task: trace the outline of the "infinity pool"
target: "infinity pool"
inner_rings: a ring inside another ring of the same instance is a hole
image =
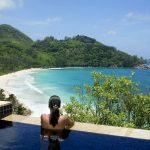
[[[37,125],[32,125],[7,121],[0,120],[0,150],[48,150],[46,149],[55,150],[150,150],[150,140],[146,140],[131,138],[115,136],[86,132],[78,131],[73,131],[75,130],[60,132],[62,133],[57,135],[61,136],[56,140],[52,140],[46,137],[41,138],[41,127]],[[54,135],[53,138],[55,137]]]

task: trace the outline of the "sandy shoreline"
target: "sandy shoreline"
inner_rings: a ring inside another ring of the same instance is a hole
[[[3,75],[0,76],[0,88],[4,89],[5,91],[5,85],[6,87],[9,82],[9,80],[18,76],[22,75],[26,73],[30,73],[38,71],[46,70],[51,69],[55,69],[53,70],[58,69],[64,69],[62,68],[46,68],[48,69],[40,68],[29,68],[31,69],[26,69],[11,73],[10,73]],[[68,68],[72,68],[70,67],[65,67]]]
[[[38,71],[46,70],[47,69],[37,68],[29,68],[31,69],[26,69],[11,73],[0,76],[0,89],[3,89],[6,96],[7,97],[9,97],[10,94],[14,94],[16,96],[15,94],[10,92],[11,91],[6,90],[7,85],[9,84],[9,80],[12,80],[18,76],[20,76],[26,73],[32,73]],[[25,106],[28,110],[30,108],[24,104],[24,102],[20,99],[17,98],[18,101],[24,105],[24,108]]]
[[[65,68],[46,68],[48,69],[42,68],[29,68],[31,69],[26,69],[11,73],[0,76],[0,89],[3,89],[6,97],[9,97],[10,94],[14,94],[19,102],[19,103],[23,104],[24,107],[32,111],[32,112],[31,116],[35,117],[39,117],[40,115],[40,111],[41,113],[45,113],[49,112],[47,105],[46,103],[46,105],[42,104],[37,104],[39,103],[38,101],[35,107],[35,101],[34,101],[35,99],[32,100],[32,98],[28,98],[28,101],[26,98],[27,95],[22,96],[20,97],[22,98],[18,97],[18,91],[16,95],[16,93],[11,91],[11,89],[13,89],[12,83],[13,81],[13,85],[17,87],[13,87],[15,88],[19,88],[20,85],[18,85],[18,80],[17,83],[14,85],[14,84],[17,78],[19,78],[25,75],[25,76],[31,73],[31,74],[35,72],[48,70],[63,69]],[[31,95],[31,96],[35,96],[36,97],[33,98],[37,98],[36,96],[37,95],[38,96],[39,93],[38,93],[35,95]],[[25,81],[20,81],[20,84],[22,84],[21,82],[25,83],[23,82]],[[37,110],[39,110],[38,114],[37,111]],[[30,89],[29,91],[31,91]]]
[[[0,88],[4,89],[5,91],[5,86],[7,86],[7,83],[8,85],[10,79],[14,78],[14,77],[22,75],[26,73],[30,73],[38,71],[46,70],[51,69],[53,70],[58,69],[62,69],[66,68],[64,69],[77,68],[84,68],[82,67],[63,67],[61,68],[50,68],[46,69],[42,68],[34,68],[26,69],[11,73],[3,75],[0,76]]]
[[[23,104],[24,107],[31,110],[32,112],[31,116],[35,117],[39,117],[41,114],[42,113],[48,113],[49,111],[48,107],[47,102],[51,93],[47,94],[43,93],[43,92],[34,81],[35,80],[31,73],[34,73],[39,72],[47,70],[68,69],[75,68],[73,67],[65,67],[63,68],[46,68],[48,69],[42,68],[36,68],[26,69],[11,73],[0,76],[0,88],[3,89],[6,96],[7,98],[10,94],[14,94],[19,102]],[[50,92],[52,88],[53,90],[53,87],[50,87]],[[55,93],[56,92],[52,93],[55,94]],[[66,98],[69,99],[69,98],[70,97]]]
[[[13,94],[13,93],[8,92],[10,91],[5,90],[5,88],[8,84],[10,79],[12,79],[18,76],[22,75],[26,73],[31,73],[37,71],[44,70],[46,69],[36,68],[29,68],[31,69],[26,69],[11,73],[0,76],[0,88],[6,91],[5,92],[7,95],[8,93]]]

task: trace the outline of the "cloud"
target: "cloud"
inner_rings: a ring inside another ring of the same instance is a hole
[[[114,36],[118,33],[117,32],[113,30],[109,30],[106,34],[107,35]]]
[[[48,18],[44,20],[36,20],[28,21],[24,22],[25,25],[32,26],[44,26],[42,25],[46,26],[44,25],[49,25],[53,23],[59,22],[63,19],[59,17],[50,17],[52,18]]]
[[[23,0],[0,0],[0,10],[5,10],[14,8],[18,7],[22,7],[23,5]]]
[[[0,0],[0,10],[14,8],[15,6],[15,2],[12,0]]]
[[[134,12],[131,12],[127,13],[123,19],[123,21],[134,23],[143,22],[150,22],[150,14],[145,14]]]

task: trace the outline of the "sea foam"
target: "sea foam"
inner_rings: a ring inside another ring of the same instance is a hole
[[[33,83],[30,82],[35,78],[30,77],[32,78],[28,78],[25,80],[25,84],[31,89],[41,94],[44,94],[41,90],[34,86]]]

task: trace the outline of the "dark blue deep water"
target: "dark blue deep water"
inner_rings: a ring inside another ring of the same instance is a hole
[[[150,150],[150,140],[145,140],[130,138],[125,137],[113,136],[101,134],[90,133],[86,132],[72,131],[66,131],[62,134],[60,135],[61,139],[61,140],[52,141],[47,138],[42,139],[40,135],[41,134],[41,130],[40,126],[27,124],[4,121],[0,121],[0,150],[49,150],[47,149],[54,150]]]

